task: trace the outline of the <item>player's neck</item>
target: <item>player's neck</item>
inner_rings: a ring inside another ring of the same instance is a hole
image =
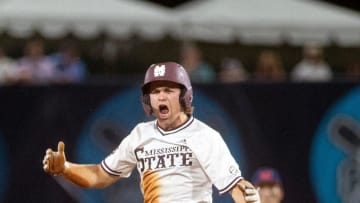
[[[189,116],[183,112],[182,112],[172,120],[157,120],[157,123],[160,128],[166,131],[169,131],[177,128],[182,125],[188,120]]]

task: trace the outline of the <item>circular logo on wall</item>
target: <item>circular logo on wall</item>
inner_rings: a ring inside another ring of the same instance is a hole
[[[140,98],[140,93],[138,88],[133,88],[121,92],[110,98],[97,108],[95,112],[86,123],[77,143],[76,161],[82,163],[98,163],[116,148],[120,142],[135,126],[139,122],[146,121],[154,118],[148,118],[142,108]],[[230,117],[216,102],[199,91],[197,93],[193,103],[196,108],[194,116],[208,124],[219,131],[223,136],[224,140],[228,145],[234,157],[238,162],[240,166],[245,166],[241,144],[241,138],[239,130]],[[68,190],[73,192],[72,196],[76,198],[79,202],[85,202],[90,203],[95,202],[120,202],[137,203],[143,201],[139,186],[140,182],[138,174],[134,173],[129,178],[119,181],[108,188],[101,190],[82,190],[80,191]],[[220,197],[217,192],[214,192],[214,202],[220,202],[225,203],[232,202],[231,198],[225,195]]]
[[[356,203],[360,202],[360,87],[352,90],[336,102],[324,116],[318,128],[313,141],[310,164],[311,168],[311,178],[315,193],[320,203]]]

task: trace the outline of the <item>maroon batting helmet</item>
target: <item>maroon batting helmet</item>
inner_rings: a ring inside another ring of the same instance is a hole
[[[142,103],[145,111],[147,115],[152,115],[152,110],[150,102],[149,93],[149,87],[151,82],[158,81],[168,81],[176,83],[181,85],[182,89],[180,97],[180,102],[183,107],[187,108],[191,108],[192,101],[193,97],[193,93],[191,83],[188,75],[186,71],[183,66],[177,63],[173,62],[160,62],[162,63],[152,64],[147,70],[145,76],[144,82],[141,89],[142,91]]]

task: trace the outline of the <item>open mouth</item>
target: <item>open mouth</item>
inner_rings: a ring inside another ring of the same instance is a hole
[[[160,105],[159,108],[159,110],[161,114],[165,114],[169,112],[169,110],[167,106],[165,105]]]

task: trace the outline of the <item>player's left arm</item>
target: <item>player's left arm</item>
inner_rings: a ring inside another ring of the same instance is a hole
[[[235,203],[261,203],[259,194],[257,189],[249,182],[243,179],[242,179],[229,191]]]

